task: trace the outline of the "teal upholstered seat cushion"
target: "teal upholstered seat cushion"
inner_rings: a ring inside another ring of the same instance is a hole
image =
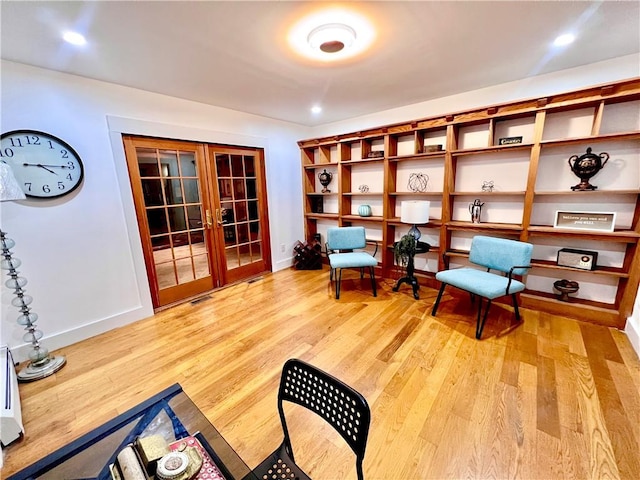
[[[373,267],[377,266],[377,261],[371,254],[364,252],[345,252],[347,253],[331,254],[329,256],[330,265],[332,269],[340,268],[348,268]]]
[[[508,293],[506,290],[508,278],[492,273],[472,268],[459,268],[457,269],[441,271],[436,274],[436,279],[442,282],[470,292],[486,298],[492,299],[509,294],[517,293],[525,289],[525,284],[512,278]]]

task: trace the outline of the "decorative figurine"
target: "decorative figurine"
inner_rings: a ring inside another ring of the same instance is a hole
[[[492,192],[494,189],[494,181],[492,180],[490,181],[483,181],[481,189],[484,192]]]
[[[408,189],[412,192],[427,192],[427,186],[429,179],[428,175],[420,173],[411,173],[409,177],[408,184]]]
[[[481,202],[480,199],[475,199],[473,203],[469,205],[469,211],[471,215],[471,219],[472,223],[480,223],[481,215],[481,210],[484,203]]]
[[[609,158],[609,154],[605,152],[601,153],[598,155],[592,153],[591,147],[588,147],[586,152],[587,153],[579,157],[576,155],[571,156],[568,160],[569,165],[573,173],[581,179],[580,183],[570,188],[574,191],[585,191],[598,189],[597,187],[590,184],[588,180],[599,172],[607,162]]]
[[[363,185],[358,186],[358,190],[362,193],[366,193],[369,192],[369,186],[365,184],[361,184]]]
[[[319,173],[318,176],[320,182],[323,187],[322,191],[320,192],[325,193],[330,193],[330,191],[327,187],[330,183],[332,180],[332,173],[326,171],[328,170],[324,169],[323,172]]]
[[[579,287],[579,283],[575,281],[572,281],[564,279],[554,282],[554,288],[560,292],[559,301],[569,301],[569,293],[574,293],[578,291]]]

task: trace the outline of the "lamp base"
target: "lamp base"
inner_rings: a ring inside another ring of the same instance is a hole
[[[416,241],[417,242],[421,236],[421,233],[417,227],[416,224],[413,224],[413,225],[408,232],[408,235],[410,235],[414,237]]]
[[[51,356],[48,360],[38,366],[31,362],[17,374],[18,381],[23,382],[29,382],[41,379],[50,376],[62,368],[66,363],[66,358],[63,356]]]

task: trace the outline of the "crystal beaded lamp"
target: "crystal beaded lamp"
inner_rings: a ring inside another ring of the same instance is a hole
[[[49,376],[59,370],[67,362],[64,356],[50,356],[47,348],[41,345],[39,341],[43,336],[43,331],[36,329],[37,314],[31,311],[32,296],[26,294],[24,288],[28,281],[19,275],[18,269],[22,262],[13,256],[11,250],[15,245],[14,240],[6,236],[5,232],[0,229],[0,237],[2,252],[2,258],[0,262],[0,268],[7,271],[9,279],[5,281],[5,285],[14,291],[15,297],[11,300],[12,305],[18,308],[20,313],[16,322],[24,328],[26,332],[23,336],[23,341],[31,343],[28,365],[17,374],[18,380],[25,382],[32,381]],[[0,201],[8,201],[26,199],[9,165],[0,161]]]

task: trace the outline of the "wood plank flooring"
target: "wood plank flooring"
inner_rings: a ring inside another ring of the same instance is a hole
[[[243,283],[215,292],[205,301],[174,307],[149,318],[63,349],[69,363],[53,377],[20,386],[26,436],[5,450],[3,478],[112,418],[177,381],[248,464],[254,467],[280,443],[282,436],[276,408],[276,395],[282,363],[293,356],[308,361],[350,384],[366,397],[372,410],[372,421],[364,467],[366,479],[640,479],[640,362],[623,332],[523,309],[524,324],[513,329],[511,307],[493,305],[481,341],[476,341],[474,310],[467,297],[444,296],[436,319],[429,314],[437,291],[422,286],[419,301],[414,300],[410,288],[403,286],[398,294],[391,291],[393,279],[380,280],[378,298],[372,297],[368,280],[346,271],[340,301],[334,299],[326,271],[284,270],[250,283]],[[355,478],[354,458],[339,436],[317,419],[297,411],[293,413],[292,436],[298,462],[315,479]]]

